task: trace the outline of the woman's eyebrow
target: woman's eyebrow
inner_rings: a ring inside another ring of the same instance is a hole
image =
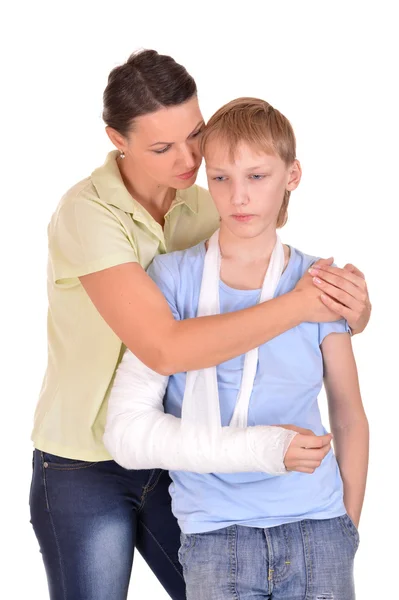
[[[189,137],[197,130],[200,125],[204,125],[205,124],[204,120],[200,120],[188,136]],[[172,142],[164,142],[160,141],[150,145],[149,147],[152,147],[158,145],[171,145],[174,143]]]

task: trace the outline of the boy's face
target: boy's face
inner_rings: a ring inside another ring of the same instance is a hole
[[[291,165],[287,165],[278,155],[260,153],[243,142],[238,146],[234,160],[229,155],[229,150],[224,142],[210,139],[206,147],[205,158],[209,189],[221,217],[222,226],[226,226],[231,232],[239,237],[255,237],[261,234],[267,229],[275,229],[279,212],[284,198],[285,190],[293,191],[298,185],[301,177],[301,168],[298,161],[294,161]]]

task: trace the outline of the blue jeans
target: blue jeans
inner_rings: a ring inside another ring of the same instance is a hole
[[[112,461],[93,463],[62,458],[35,450],[34,455],[34,466],[30,497],[31,521],[40,546],[46,570],[51,600],[126,600],[135,546],[171,597],[176,600],[184,600],[185,588],[178,557],[180,530],[171,510],[171,502],[168,490],[170,479],[168,473],[160,470],[144,471],[127,471]]]
[[[355,598],[353,575],[354,558],[359,542],[358,532],[348,515],[326,520],[307,520],[266,529],[245,527],[236,525],[212,532],[201,534],[181,535],[181,546],[179,553],[187,588],[187,600],[351,600]]]

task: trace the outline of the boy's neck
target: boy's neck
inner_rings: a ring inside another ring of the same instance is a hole
[[[277,233],[274,227],[264,231],[258,236],[249,238],[239,237],[235,235],[226,227],[221,224],[219,236],[219,241],[222,258],[231,261],[236,261],[241,264],[258,262],[259,263],[268,263],[276,243],[277,239]]]
[[[243,290],[257,289],[261,288],[268,268],[271,256],[277,240],[277,234],[275,228],[264,232],[260,235],[252,238],[240,238],[232,233],[222,225],[220,229],[219,240],[221,255],[222,257],[220,278],[223,282],[230,287]],[[290,255],[290,249],[284,245],[285,261],[284,270],[288,263]]]

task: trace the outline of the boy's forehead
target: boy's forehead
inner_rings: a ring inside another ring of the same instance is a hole
[[[269,164],[274,163],[279,157],[274,153],[266,152],[259,148],[245,141],[239,142],[234,150],[226,141],[220,139],[209,140],[209,142],[206,147],[204,156],[207,168],[219,168],[223,166],[245,166],[248,162],[254,165]]]

